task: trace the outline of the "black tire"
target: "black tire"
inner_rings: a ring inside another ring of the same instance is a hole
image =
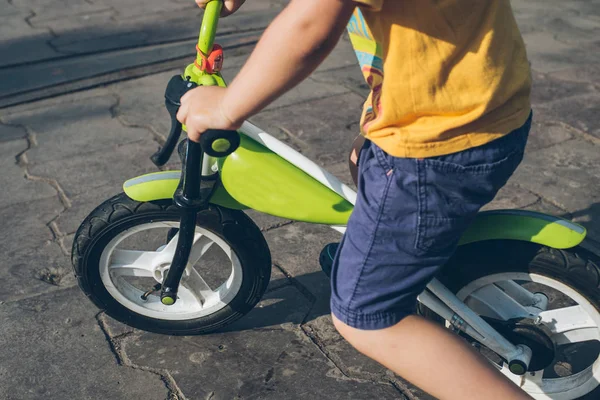
[[[508,240],[494,240],[474,243],[460,247],[437,277],[443,284],[455,294],[470,283],[485,276],[501,273],[512,272],[532,273],[554,279],[568,286],[576,291],[600,311],[600,257],[580,247],[564,250],[555,249],[533,243]],[[421,314],[437,322],[444,323],[443,319],[424,306],[419,303],[419,310]],[[474,341],[462,334],[469,341]]]
[[[117,320],[141,330],[173,335],[189,335],[205,333],[217,330],[235,321],[247,313],[259,302],[269,283],[271,271],[271,258],[268,246],[260,230],[248,216],[240,211],[227,209],[211,205],[197,214],[197,225],[217,235],[229,245],[239,258],[243,274],[241,286],[235,297],[223,308],[207,316],[188,320],[167,320],[151,318],[132,311],[113,298],[105,288],[100,275],[99,259],[106,245],[117,235],[127,229],[140,224],[159,221],[179,221],[178,209],[172,205],[172,200],[165,200],[150,202],[136,202],[122,193],[99,205],[83,222],[74,237],[72,253],[72,263],[79,286],[95,305]]]
[[[581,294],[600,311],[600,258],[580,247],[564,250],[555,249],[528,242],[505,240],[493,240],[474,243],[460,247],[440,273],[438,279],[451,290],[455,293],[472,281],[488,275],[505,272],[519,272],[534,273],[555,279],[571,287]]]

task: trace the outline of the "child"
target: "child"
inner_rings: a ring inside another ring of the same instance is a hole
[[[358,198],[341,245],[329,246],[335,253],[331,275],[332,292],[331,305],[333,321],[340,334],[358,350],[439,399],[525,399],[529,397],[456,336],[441,327],[415,315],[416,298],[453,253],[462,234],[482,206],[491,201],[521,161],[530,125],[530,73],[525,48],[508,0],[292,0],[267,29],[249,59],[229,88],[201,87],[185,94],[177,119],[187,125],[189,138],[196,141],[207,128],[238,129],[241,123],[308,76],[319,65],[337,43],[346,25],[364,75],[372,90],[366,102],[361,124],[362,133],[368,140],[361,150],[359,161]],[[235,12],[244,0],[225,0],[225,13]],[[201,7],[210,0],[195,0]]]

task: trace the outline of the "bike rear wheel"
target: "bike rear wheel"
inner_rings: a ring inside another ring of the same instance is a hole
[[[506,375],[536,399],[559,399],[596,398],[600,392],[598,386],[600,382],[600,258],[581,248],[558,250],[530,243],[506,240],[496,240],[469,244],[459,248],[438,278],[469,307],[483,317],[510,341],[527,345],[534,351],[529,370],[522,376],[514,375],[509,371],[505,360],[494,352],[481,346],[468,336],[460,334],[476,347]],[[435,316],[430,310],[425,310],[426,316]],[[446,327],[452,326],[446,321]]]

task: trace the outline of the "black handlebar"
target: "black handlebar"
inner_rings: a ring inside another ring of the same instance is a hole
[[[197,87],[196,83],[189,81],[183,79],[179,74],[172,77],[167,86],[165,93],[165,105],[171,118],[171,129],[164,146],[151,157],[152,162],[157,166],[162,166],[166,164],[174,151],[182,131],[182,125],[177,119],[177,113],[181,104],[181,97],[187,92]],[[232,153],[239,146],[240,140],[239,135],[236,131],[220,130],[208,130],[201,135],[200,142],[203,151],[207,154],[214,157],[224,157]]]

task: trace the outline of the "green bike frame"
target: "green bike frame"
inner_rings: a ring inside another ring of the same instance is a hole
[[[217,160],[206,157],[210,165],[202,169],[211,172],[218,170],[221,181],[210,200],[212,204],[235,209],[252,209],[286,219],[328,225],[343,233],[356,199],[356,193],[325,170],[291,148],[255,126],[247,122],[240,128],[241,144],[232,155]],[[532,242],[561,249],[574,247],[582,242],[586,235],[586,229],[565,219],[534,212],[519,210],[501,210],[481,212],[461,240],[461,245],[492,239],[509,239]],[[145,175],[126,181],[123,187],[126,194],[134,200],[145,202],[172,198],[180,179],[180,171],[165,171]],[[211,1],[206,7],[198,42],[198,49],[207,55],[213,47],[215,34],[222,5],[222,1]],[[225,82],[218,72],[210,74],[200,70],[192,63],[185,69],[184,76],[201,85],[214,85],[225,86]]]

